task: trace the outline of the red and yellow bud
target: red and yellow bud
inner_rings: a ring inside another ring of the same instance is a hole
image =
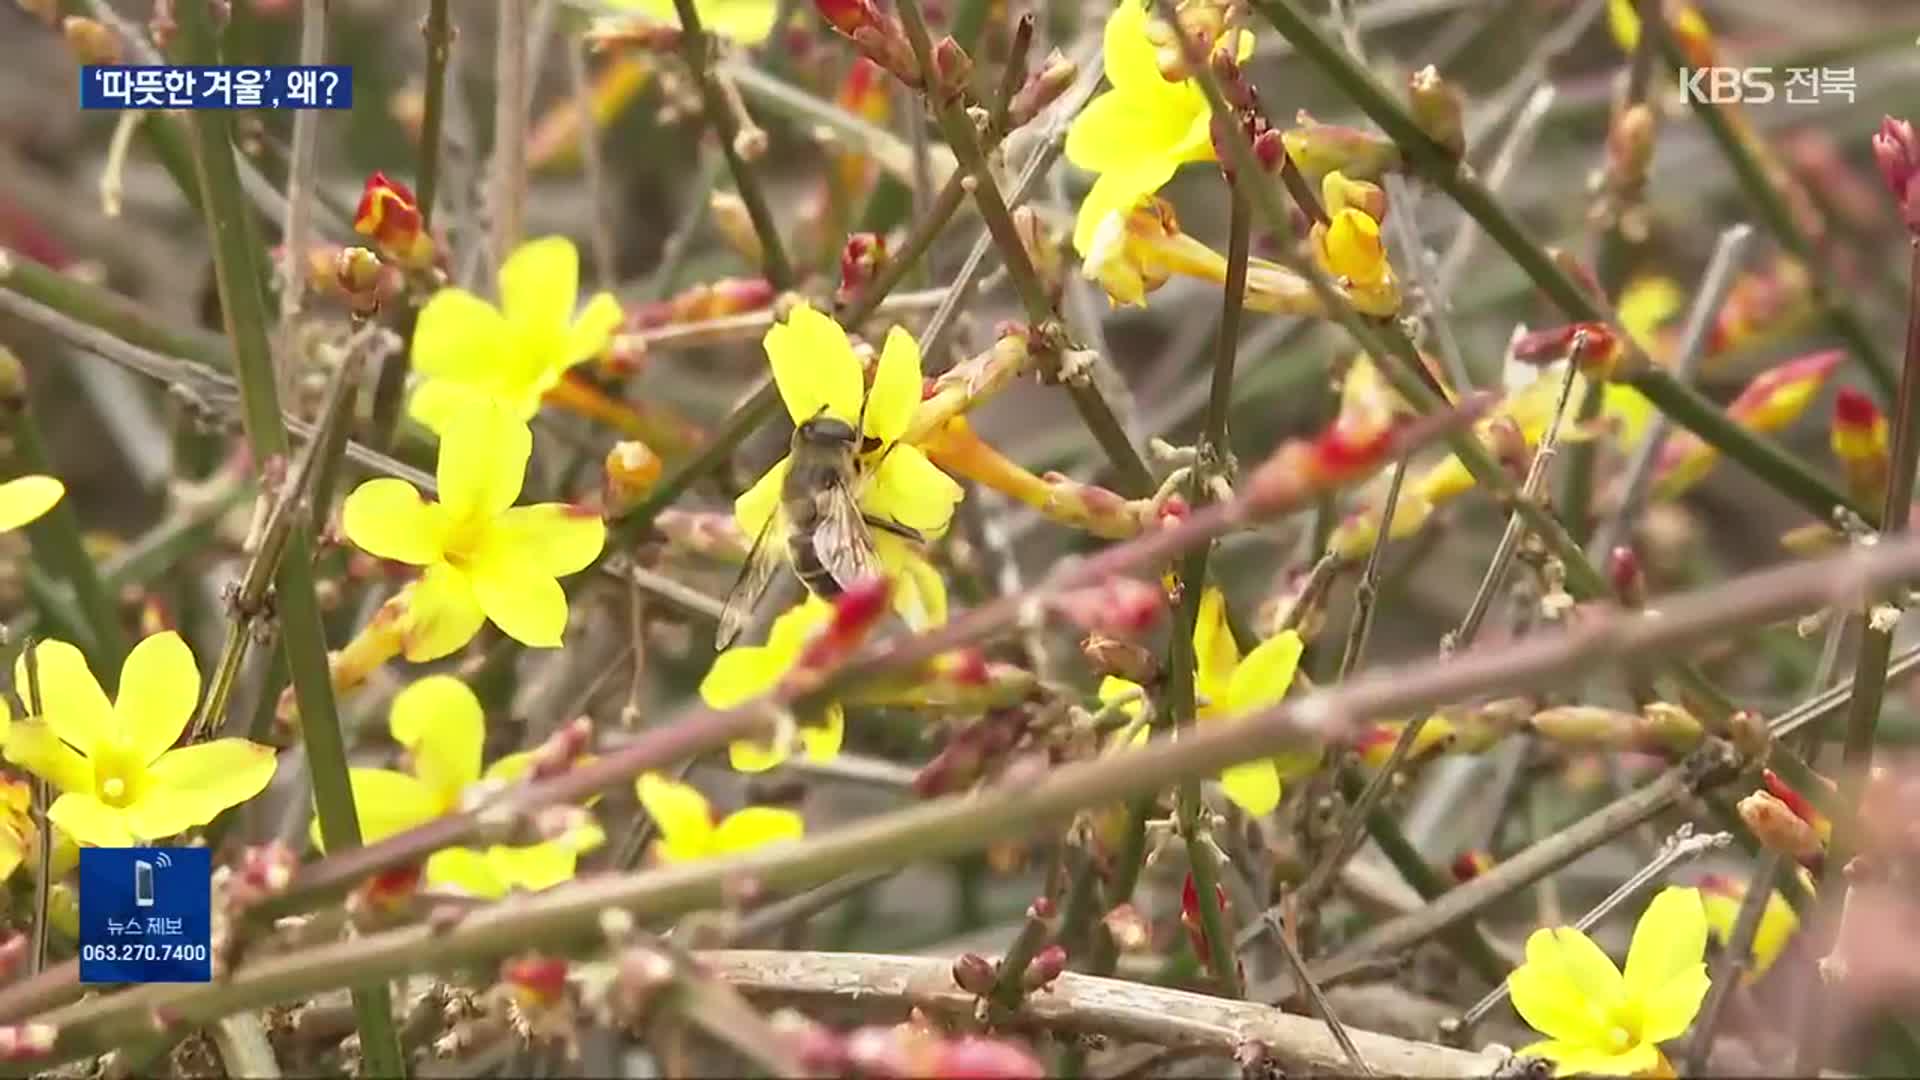
[[[609,126],[638,96],[648,83],[654,71],[651,60],[637,56],[616,56],[593,76],[591,83],[578,95],[561,101],[552,106],[538,119],[528,137],[527,160],[529,168],[536,171],[573,169],[580,164],[583,116],[596,132]],[[629,20],[644,25],[652,35],[665,28],[648,20]],[[677,28],[669,28],[677,36]]]
[[[606,503],[610,513],[617,513],[645,495],[660,478],[663,468],[661,460],[644,442],[637,440],[623,440],[615,444],[608,452],[604,461],[606,484]]]
[[[521,1009],[549,1009],[565,1000],[568,966],[567,959],[538,953],[528,953],[502,962],[501,981]]]
[[[1878,506],[1883,503],[1889,476],[1889,432],[1887,420],[1870,397],[1852,387],[1842,386],[1836,392],[1830,446],[1845,474],[1850,494],[1858,501],[1869,506]]]
[[[1399,164],[1400,150],[1391,140],[1374,132],[1345,126],[1320,123],[1303,110],[1296,116],[1296,125],[1283,133],[1282,140],[1287,153],[1297,167],[1309,178],[1321,177],[1330,172],[1339,171],[1352,178],[1376,179]]]
[[[1779,799],[1766,791],[1756,791],[1739,801],[1737,808],[1739,816],[1763,846],[1792,858],[1804,865],[1817,865],[1824,855],[1825,844],[1815,830]]]
[[[1461,852],[1450,863],[1449,870],[1456,883],[1465,883],[1485,874],[1493,868],[1495,861],[1489,852],[1475,849]]]
[[[414,193],[403,183],[387,178],[383,172],[374,172],[365,183],[353,223],[356,233],[371,238],[381,254],[409,270],[427,270],[434,265],[437,254],[435,243],[426,228]]]
[[[1756,377],[1725,410],[1734,422],[1754,433],[1769,434],[1780,430],[1796,420],[1818,394],[1844,354],[1838,351],[1828,351],[1808,355],[1782,364]],[[1652,492],[1657,499],[1677,497],[1702,479],[1719,459],[1718,451],[1690,432],[1681,432],[1668,442],[1656,469]]]
[[[1355,737],[1354,747],[1364,765],[1373,769],[1383,768],[1407,726],[1404,720],[1371,724]],[[1403,765],[1411,765],[1451,749],[1456,741],[1457,732],[1454,723],[1445,715],[1436,713],[1430,716],[1421,727],[1403,760]]]
[[[1545,365],[1571,358],[1587,376],[1606,378],[1623,353],[1619,337],[1610,325],[1599,322],[1578,322],[1524,334],[1513,346],[1513,357],[1520,362]]]
[[[1712,67],[1715,63],[1715,52],[1712,32],[1700,10],[1687,0],[1654,0],[1654,5],[1662,9],[1671,33],[1691,67]],[[1609,0],[1608,13],[1609,30],[1622,52],[1631,53],[1637,48],[1641,27],[1636,0]]]

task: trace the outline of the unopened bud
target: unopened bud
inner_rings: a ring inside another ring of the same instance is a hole
[[[841,253],[840,264],[840,282],[835,299],[838,304],[850,304],[867,289],[887,258],[885,239],[874,232],[858,232],[849,235]]]
[[[936,75],[938,93],[948,97],[957,95],[965,90],[972,71],[973,61],[956,39],[950,35],[942,38],[935,44],[933,51],[933,64]]]
[[[1464,883],[1483,875],[1493,868],[1494,860],[1490,853],[1476,849],[1460,852],[1450,864],[1450,872],[1457,883]]]
[[[607,486],[607,500],[610,508],[622,508],[646,494],[660,478],[663,468],[661,460],[645,443],[638,440],[624,440],[614,444],[605,457],[605,470]]]
[[[1765,847],[1804,863],[1823,854],[1824,844],[1815,829],[1792,811],[1784,802],[1766,791],[1757,791],[1740,800],[1737,811],[1742,820]]]
[[[421,210],[411,189],[403,183],[387,178],[383,172],[374,172],[365,182],[353,223],[354,232],[370,238],[381,253],[409,270],[426,270],[433,266],[437,256],[435,243],[425,227]]]
[[[1646,578],[1639,555],[1633,547],[1624,544],[1616,546],[1609,552],[1606,565],[1609,580],[1616,598],[1624,606],[1637,609],[1644,606],[1646,595]]]
[[[1645,181],[1653,152],[1656,130],[1656,118],[1652,107],[1645,103],[1634,103],[1619,110],[1612,119],[1606,141],[1608,181],[1617,189],[1635,189]]]
[[[502,966],[501,978],[522,1008],[548,1007],[558,1003],[564,997],[569,963],[563,958],[536,953],[508,959]]]
[[[1764,762],[1770,753],[1773,741],[1771,729],[1763,716],[1751,710],[1741,709],[1734,712],[1728,720],[1728,731],[1735,748],[1747,761]]]
[[[1113,908],[1102,917],[1102,922],[1117,950],[1123,953],[1137,952],[1148,947],[1151,941],[1151,933],[1146,919],[1130,902]]]
[[[1104,676],[1112,676],[1143,685],[1152,681],[1159,673],[1159,660],[1154,652],[1135,642],[1122,640],[1099,633],[1091,633],[1081,641],[1081,652],[1095,673]]]
[[[1377,222],[1385,220],[1388,210],[1387,193],[1380,186],[1368,181],[1351,179],[1340,171],[1328,173],[1321,183],[1326,212],[1336,216],[1341,210],[1350,208],[1360,211]]]
[[[1916,237],[1920,237],[1920,139],[1910,121],[1884,117],[1880,129],[1871,138],[1872,150],[1877,164],[1906,226]]]
[[[1046,218],[1030,206],[1023,205],[1012,210],[1012,218],[1018,235],[1038,278],[1051,296],[1057,298],[1064,286],[1066,267],[1063,245],[1048,224]]]
[[[1585,373],[1603,377],[1609,373],[1622,350],[1614,330],[1603,322],[1580,322],[1528,333],[1514,343],[1513,356],[1519,362],[1544,365],[1570,358]]]
[[[1032,73],[1011,100],[1008,111],[1008,127],[1016,129],[1029,122],[1057,99],[1072,85],[1078,74],[1077,65],[1056,48],[1049,53],[1038,70]]]
[[[123,62],[124,54],[122,42],[118,34],[106,25],[92,18],[81,16],[67,16],[62,23],[62,32],[70,51],[84,65],[116,65]]]
[[[979,954],[968,952],[956,959],[952,968],[952,976],[956,985],[966,992],[982,998],[989,996],[995,987],[997,973],[995,964]]]
[[[1698,719],[1681,705],[1665,702],[1652,702],[1642,706],[1641,714],[1646,723],[1644,730],[1647,737],[1661,747],[1677,752],[1690,749],[1698,744],[1705,735],[1704,727]]]
[[[1296,126],[1285,131],[1282,136],[1286,151],[1300,170],[1311,179],[1337,170],[1352,178],[1376,178],[1399,162],[1399,150],[1391,140],[1374,132],[1349,127],[1319,123],[1303,111],[1296,118]]]
[[[1067,950],[1059,944],[1051,944],[1042,949],[1032,960],[1021,979],[1024,990],[1033,991],[1046,988],[1064,972],[1068,957]]]
[[[392,280],[379,256],[364,247],[347,247],[339,250],[335,258],[335,282],[354,314],[366,318],[377,313],[385,299],[397,290],[398,284]]]
[[[816,9],[826,21],[841,33],[851,37],[858,33],[862,28],[874,25],[878,17],[877,12],[869,0],[815,0]]]
[[[1440,77],[1431,64],[1412,74],[1408,84],[1411,110],[1417,123],[1426,134],[1456,158],[1465,152],[1465,139],[1462,100],[1458,90]]]
[[[763,255],[761,242],[745,203],[738,195],[731,192],[714,192],[709,201],[709,211],[712,222],[729,247],[752,264],[760,265]]]

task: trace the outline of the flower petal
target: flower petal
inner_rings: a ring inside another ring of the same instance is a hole
[[[1208,586],[1202,593],[1193,633],[1196,673],[1195,688],[1206,701],[1205,710],[1224,716],[1231,704],[1229,691],[1235,670],[1240,662],[1240,653],[1228,621],[1224,594],[1216,587]]]
[[[517,329],[530,329],[541,332],[559,331],[569,325],[578,298],[579,253],[570,239],[558,235],[543,237],[523,243],[501,265],[499,275],[501,306],[507,320]]]
[[[59,479],[44,475],[27,475],[0,483],[0,532],[12,531],[33,522],[52,509],[64,495],[65,487]]]
[[[791,740],[777,738],[764,741],[749,739],[734,740],[728,744],[729,767],[737,772],[750,775],[766,772],[784,763],[791,755]]]
[[[1145,706],[1144,688],[1134,682],[1107,674],[1102,680],[1097,691],[1098,698],[1104,706],[1120,702],[1119,707],[1122,713],[1132,718],[1140,716]]]
[[[32,649],[41,716],[56,734],[84,754],[91,754],[94,747],[114,740],[118,728],[112,707],[81,652],[69,643],[50,638],[37,643]],[[24,650],[15,663],[15,685],[23,700],[28,700],[29,688],[36,685],[28,679],[27,655]]]
[[[421,663],[441,658],[465,646],[479,630],[486,618],[467,575],[458,569],[443,563],[429,567],[424,575],[404,590],[406,615],[403,625],[403,653],[410,662]]]
[[[865,385],[864,372],[843,329],[828,316],[803,303],[791,312],[786,321],[770,327],[763,341],[776,383],[793,422],[799,424],[825,413],[852,424],[856,419]]]
[[[476,410],[491,405],[504,409],[524,420],[530,418],[537,410],[540,398],[534,393],[511,395],[493,393],[470,384],[446,378],[429,377],[413,391],[408,404],[408,414],[438,437],[445,431],[457,425]]]
[[[864,434],[888,444],[895,442],[905,433],[922,398],[922,366],[919,348],[912,334],[902,327],[894,326],[888,333],[865,404]]]
[[[1103,28],[1103,53],[1104,71],[1109,82],[1117,88],[1130,87],[1151,88],[1155,82],[1165,82],[1159,71],[1155,47],[1147,35],[1148,18],[1144,6],[1127,0],[1118,4]]]
[[[1141,199],[1158,191],[1174,174],[1180,163],[1173,155],[1158,155],[1103,172],[1084,198],[1077,213],[1074,236],[1074,248],[1084,259],[1093,249],[1095,236],[1108,214],[1128,215]]]
[[[374,843],[441,816],[442,808],[435,792],[415,776],[394,770],[356,767],[348,771],[363,843]],[[315,846],[324,848],[317,818],[310,827]]]
[[[746,491],[736,498],[734,505],[735,520],[750,545],[759,535],[778,508],[782,490],[791,462],[791,457],[783,457],[770,468]],[[770,534],[764,542],[771,543],[781,542],[783,538]]]
[[[557,578],[584,570],[601,554],[606,538],[606,525],[599,513],[587,508],[565,503],[547,503],[510,508],[494,520],[475,560],[484,562],[496,557],[514,561],[528,569]]]
[[[48,816],[53,825],[82,844],[104,847],[126,847],[134,844],[134,837],[129,828],[127,813],[98,801],[90,794],[70,793],[58,797],[49,808]]]
[[[717,656],[699,686],[699,693],[706,704],[717,709],[731,708],[764,693],[777,683],[791,662],[791,658],[780,658],[769,646],[740,646],[729,649]]]
[[[673,780],[659,773],[649,772],[641,775],[636,782],[636,793],[642,807],[651,818],[661,833],[663,852],[670,862],[700,857],[708,847],[713,833],[713,824],[710,806],[705,797],[693,786]]]
[[[1223,789],[1229,798],[1250,816],[1259,817],[1269,814],[1278,806],[1282,793],[1282,785],[1272,762],[1264,759],[1228,767],[1219,777]]]
[[[177,632],[167,631],[144,638],[130,652],[124,664],[114,709],[123,735],[131,741],[134,752],[142,765],[154,761],[177,742],[195,710],[201,685],[200,673],[191,650]]]
[[[486,522],[511,507],[521,492],[531,451],[531,433],[526,423],[493,404],[481,407],[442,434],[436,472],[441,503],[447,515],[445,542],[452,546],[478,522]]]
[[[474,563],[470,577],[474,595],[485,614],[502,632],[525,645],[534,647],[559,648],[569,619],[566,594],[555,578],[523,563],[506,553],[489,552]]]
[[[517,888],[533,891],[549,888],[571,879],[575,874],[578,856],[573,850],[556,842],[519,846],[494,845],[486,850],[486,859],[494,876],[510,889]]]
[[[835,702],[825,707],[817,724],[801,724],[798,733],[806,757],[815,761],[830,761],[838,755],[844,739],[845,717],[843,708]]]
[[[1708,930],[1707,917],[1697,888],[1669,887],[1657,894],[1636,927],[1629,950],[1624,979],[1625,994],[1641,1008],[1641,1037],[1651,1043],[1678,1037],[1691,1023],[1711,983],[1703,960]]]
[[[412,369],[425,375],[448,378],[483,387],[496,380],[493,369],[500,363],[512,363],[506,351],[511,344],[511,335],[507,321],[496,307],[470,292],[457,288],[444,288],[434,293],[422,308],[416,322],[411,355]]]
[[[1620,993],[1621,978],[1611,962],[1586,935],[1567,927],[1538,929],[1531,934],[1526,944],[1526,961],[1509,976],[1508,985],[1515,1009],[1531,1027],[1552,1038],[1583,1045],[1598,1045],[1607,1041],[1612,1025],[1606,1014]]]
[[[1279,702],[1289,690],[1294,680],[1304,644],[1297,631],[1287,630],[1261,643],[1234,670],[1227,692],[1228,707],[1236,715],[1266,708]]]
[[[876,552],[892,586],[891,602],[893,609],[911,629],[918,631],[943,624],[947,619],[948,601],[944,583],[939,573],[919,552],[911,542],[889,533],[875,531],[874,538]]]
[[[426,880],[436,888],[449,889],[482,899],[496,899],[506,894],[508,886],[496,873],[494,863],[481,852],[471,848],[455,847],[441,850],[429,857],[424,868]]]
[[[439,506],[425,502],[413,485],[397,478],[383,477],[369,480],[358,486],[342,503],[341,529],[356,546],[377,557],[414,565],[429,565],[443,558],[444,514]]]
[[[711,847],[712,855],[723,856],[744,852],[772,844],[798,839],[804,834],[804,822],[799,814],[789,809],[763,806],[750,806],[728,815],[714,831]]]
[[[888,451],[861,494],[860,505],[863,511],[881,520],[891,521],[915,530],[929,540],[944,533],[950,524],[955,507],[965,494],[960,485],[930,461],[918,447],[896,443]]]
[[[485,725],[484,713],[478,698],[466,684],[452,675],[438,674],[419,679],[398,692],[390,706],[389,727],[393,738],[411,754],[413,772],[434,794],[444,811],[458,804],[461,791],[480,777]]]
[[[160,839],[207,823],[223,811],[253,798],[271,782],[278,763],[273,748],[238,738],[226,738],[168,751],[151,764],[146,773],[147,786],[138,801],[128,809],[135,831],[146,839]]]
[[[15,725],[9,733],[4,750],[6,760],[40,777],[62,792],[91,793],[93,788],[93,768],[85,758],[44,723],[31,722]]]
[[[624,313],[611,293],[605,291],[596,294],[574,320],[568,332],[563,365],[568,368],[603,352],[624,318]]]

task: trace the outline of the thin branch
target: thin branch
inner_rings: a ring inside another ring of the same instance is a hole
[[[1280,925],[1278,911],[1286,906],[1284,901],[1265,917],[1272,923],[1271,936],[1278,942],[1292,977],[1303,989],[1314,1011],[1324,1023],[1349,1063],[1363,1075],[1371,1077],[1377,1074],[1360,1052],[1351,1034],[1339,1019],[1321,987],[1311,974],[1297,944],[1284,926]]]
[[[308,274],[306,270],[311,222],[311,199],[315,182],[319,111],[305,108],[294,113],[286,186],[286,211],[282,236],[284,252],[280,276],[280,304],[278,336],[281,363],[278,367],[279,385],[283,395],[291,389],[296,358],[292,351],[294,325],[301,309]],[[301,0],[298,62],[304,66],[316,66],[325,63],[327,0]]]
[[[494,265],[503,264],[522,239],[528,187],[527,139],[529,78],[529,44],[531,3],[527,0],[499,0],[496,34],[494,124],[490,211],[492,223],[491,245]]]
[[[419,160],[415,189],[424,228],[431,228],[439,184],[443,137],[442,133],[447,97],[447,76],[454,34],[450,19],[451,0],[429,0],[428,14],[421,26],[426,55],[426,71],[419,146]]]

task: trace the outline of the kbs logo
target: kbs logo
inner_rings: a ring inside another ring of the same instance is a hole
[[[1682,68],[1680,72],[1681,95],[1690,103],[1732,104],[1767,104],[1775,99],[1776,89],[1771,81],[1772,67],[1736,68],[1738,67]]]

